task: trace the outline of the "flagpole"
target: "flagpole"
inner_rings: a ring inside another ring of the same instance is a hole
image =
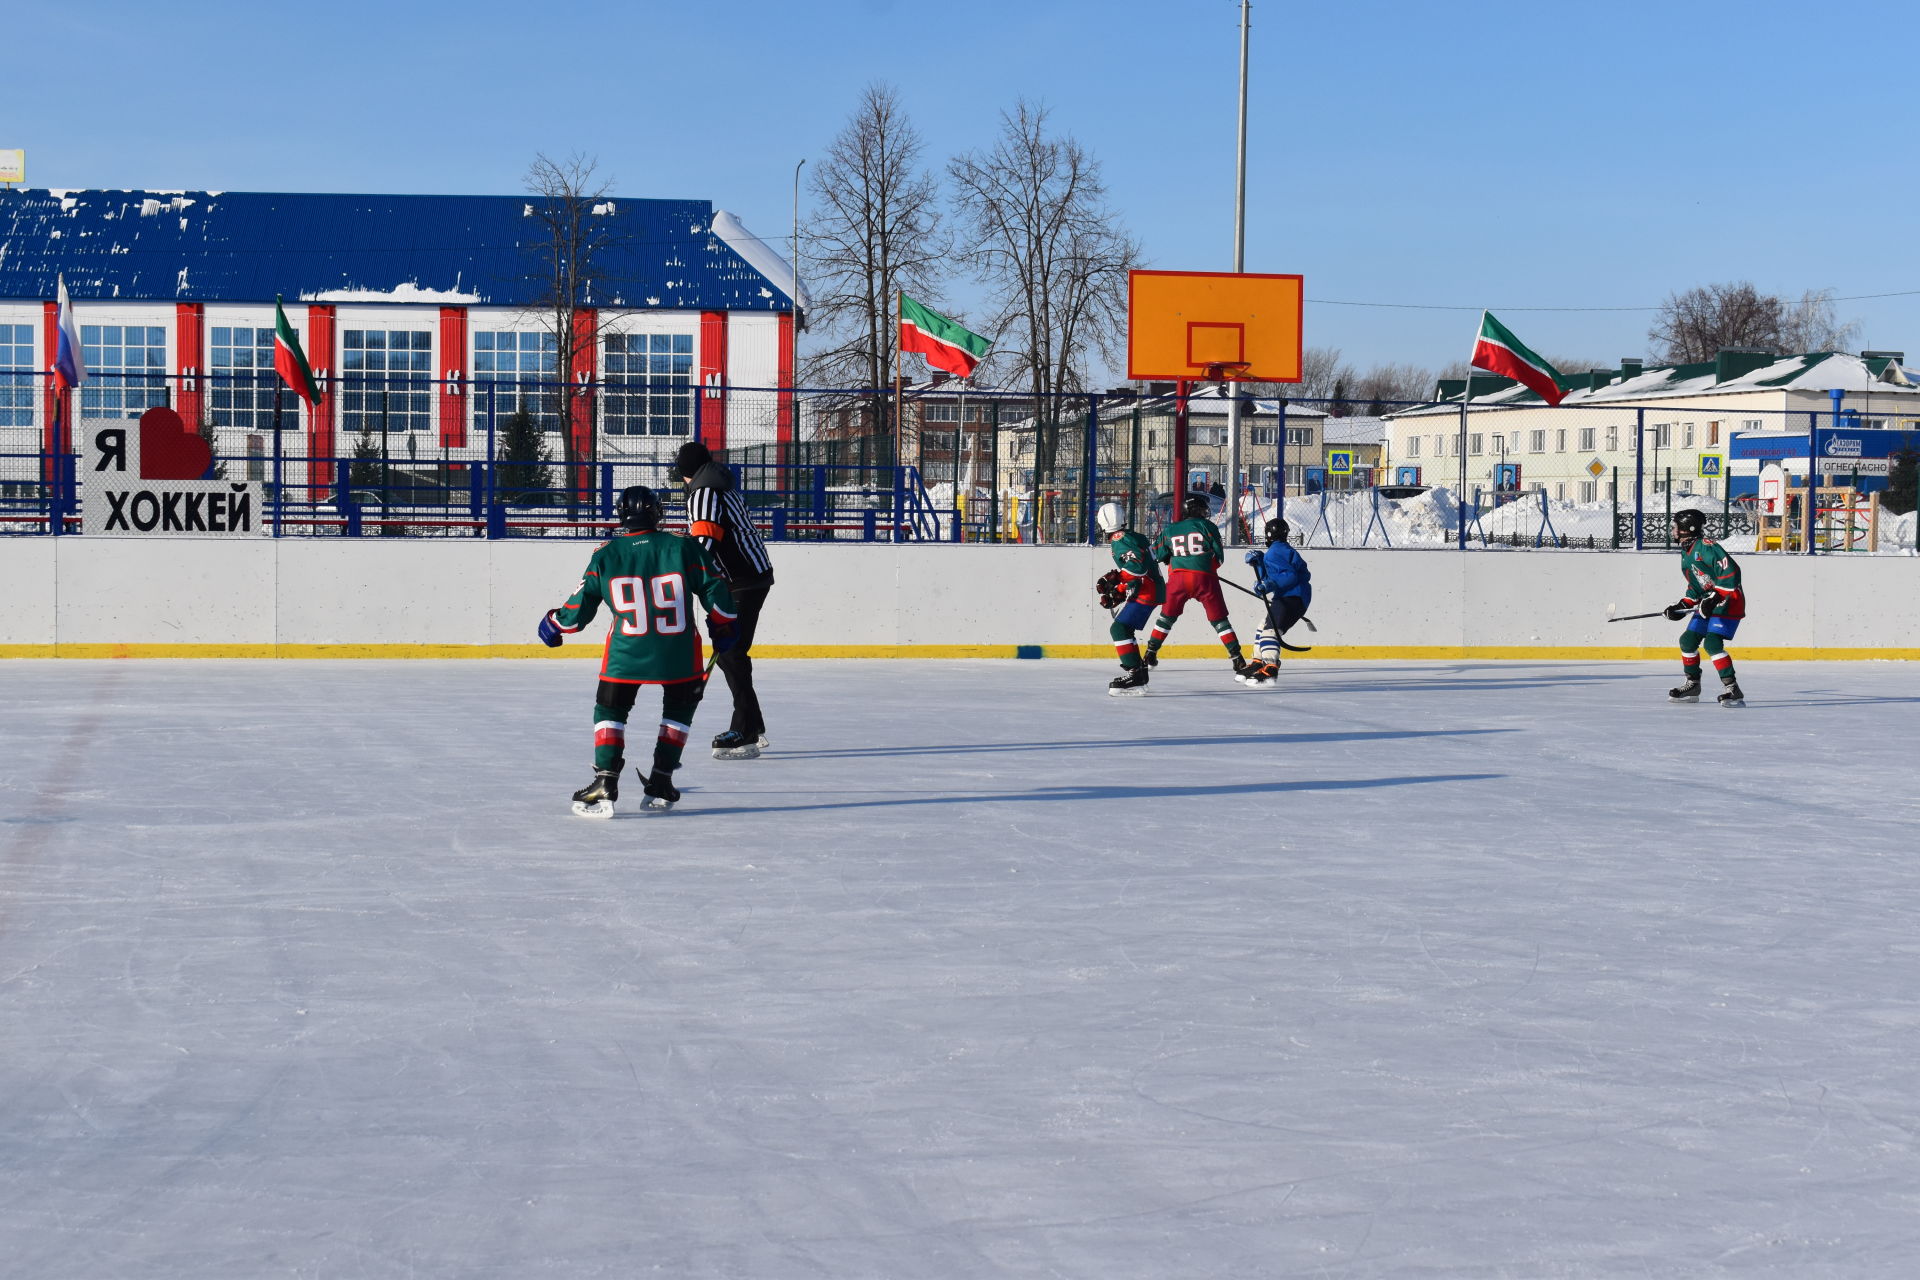
[[[1473,347],[1470,351],[1462,393],[1457,451],[1459,458],[1458,475],[1459,490],[1456,501],[1458,549],[1464,552],[1466,548],[1466,494],[1468,459],[1468,405],[1470,401],[1474,354],[1477,350],[1479,335],[1485,328],[1487,311],[1483,309],[1482,324],[1477,328]]]
[[[901,329],[903,322],[903,292],[897,291],[895,326],[895,367],[893,383],[894,399],[894,442],[895,446],[894,465],[899,467],[904,465],[904,441],[902,391],[902,369],[903,353],[900,340]]]

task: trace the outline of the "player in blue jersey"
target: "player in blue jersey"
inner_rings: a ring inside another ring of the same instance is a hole
[[[1280,660],[1279,637],[1308,614],[1312,595],[1310,572],[1303,556],[1288,544],[1289,526],[1284,517],[1267,521],[1264,532],[1266,551],[1249,551],[1244,559],[1256,572],[1255,592],[1267,603],[1267,625],[1258,630],[1255,640],[1256,657],[1242,677],[1250,688],[1274,683]]]

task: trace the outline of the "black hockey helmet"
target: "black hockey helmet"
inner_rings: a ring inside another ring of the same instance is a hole
[[[1264,527],[1264,538],[1269,545],[1288,540],[1290,529],[1288,522],[1283,518],[1275,518],[1267,520]]]
[[[712,454],[706,445],[697,441],[688,441],[681,446],[668,470],[669,479],[683,481],[689,479],[712,461]]]
[[[645,531],[657,528],[663,515],[662,503],[657,493],[645,485],[633,485],[622,490],[617,500],[616,516],[622,528],[629,531]]]
[[[1673,513],[1673,526],[1683,540],[1692,540],[1700,538],[1704,531],[1704,515],[1699,509],[1684,509]]]
[[[1183,518],[1204,518],[1210,515],[1211,506],[1209,498],[1202,494],[1191,494],[1182,501],[1181,514]]]

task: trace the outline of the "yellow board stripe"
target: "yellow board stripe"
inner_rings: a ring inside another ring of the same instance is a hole
[[[599,660],[599,645],[576,645],[553,650],[537,643],[488,645],[426,644],[161,644],[64,643],[0,645],[0,659],[492,659]],[[1316,645],[1310,654],[1283,653],[1284,662],[1336,660],[1503,661],[1624,661],[1668,659],[1678,655],[1674,646],[1360,646]],[[1074,645],[755,645],[754,657],[770,659],[987,659],[1044,658],[1113,660],[1110,644]],[[1920,648],[1739,647],[1734,653],[1737,662],[1920,660]],[[1218,645],[1167,645],[1160,652],[1162,658],[1226,660]]]

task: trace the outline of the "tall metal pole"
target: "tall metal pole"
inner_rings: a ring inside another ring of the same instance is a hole
[[[795,166],[793,182],[792,237],[790,249],[792,256],[791,266],[794,286],[792,302],[797,326],[800,315],[800,272],[799,193],[801,170],[808,161],[803,158]]]
[[[1233,261],[1234,273],[1244,272],[1245,211],[1247,152],[1248,67],[1251,0],[1242,0],[1241,5],[1237,152]],[[1229,439],[1229,473],[1226,493],[1228,508],[1227,545],[1237,545],[1241,502],[1241,472],[1242,456],[1241,421],[1242,403],[1236,387],[1223,386],[1223,390],[1233,390],[1227,408],[1227,423]]]

